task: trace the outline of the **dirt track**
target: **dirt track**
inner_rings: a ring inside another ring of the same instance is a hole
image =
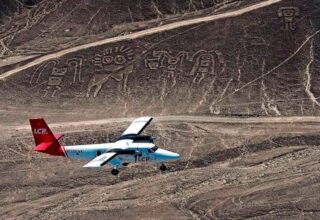
[[[204,116],[198,116],[176,115],[169,116],[158,116],[154,117],[155,124],[157,122],[196,122],[203,123],[207,122],[214,123],[237,123],[244,124],[267,123],[308,123],[306,122],[319,123],[320,121],[320,117],[315,116],[311,116],[279,117],[256,117],[244,118],[226,117]],[[50,127],[54,128],[58,127],[79,126],[104,125],[104,124],[117,123],[130,122],[136,118],[131,117],[129,118],[117,118],[105,119],[93,120],[74,122],[50,123]],[[21,130],[25,130],[30,129],[30,125],[24,125],[20,126],[12,126],[7,127],[8,129]]]

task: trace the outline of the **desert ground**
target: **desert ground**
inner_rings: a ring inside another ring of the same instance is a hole
[[[176,117],[157,117],[145,132],[156,137],[156,145],[181,154],[181,161],[168,163],[169,171],[161,172],[156,164],[132,164],[122,170],[119,176],[112,176],[108,165],[100,169],[83,169],[84,161],[71,160],[67,158],[48,156],[31,151],[34,145],[32,135],[27,125],[11,127],[3,131],[1,162],[1,218],[36,219],[86,219],[91,218],[148,219],[319,219],[320,161],[319,121],[312,118],[294,118],[258,119],[254,118],[240,119],[225,118],[221,120],[207,117]],[[127,126],[131,118],[123,119],[100,122],[91,121],[80,124],[53,124],[52,131],[65,133],[61,143],[67,145],[83,143],[98,143],[114,141]]]

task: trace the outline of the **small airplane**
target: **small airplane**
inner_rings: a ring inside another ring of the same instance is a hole
[[[61,146],[58,141],[63,135],[61,134],[53,134],[46,123],[43,118],[37,119],[30,119],[30,122],[36,146],[34,150],[38,152],[44,153],[56,156],[64,156],[70,158],[85,160],[92,160],[83,167],[101,167],[109,162],[113,167],[111,173],[117,176],[122,166],[126,166],[130,163],[147,162],[151,162],[160,163],[160,170],[164,172],[167,168],[163,162],[170,161],[180,160],[180,155],[157,147],[154,143],[154,137],[145,135],[140,135],[143,130],[149,125],[153,118],[151,117],[141,117],[134,120],[131,124],[114,143],[91,144],[85,145]]]

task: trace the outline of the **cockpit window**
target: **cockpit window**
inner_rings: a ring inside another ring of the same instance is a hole
[[[158,148],[157,146],[153,146],[152,148],[148,149],[149,154],[150,153],[154,153]]]

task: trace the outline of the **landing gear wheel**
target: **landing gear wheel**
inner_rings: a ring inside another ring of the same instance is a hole
[[[161,164],[160,169],[162,171],[168,170],[167,169],[167,167],[163,164]]]
[[[111,172],[113,176],[114,174],[115,176],[118,175],[119,171],[120,170],[114,169],[113,168]]]

